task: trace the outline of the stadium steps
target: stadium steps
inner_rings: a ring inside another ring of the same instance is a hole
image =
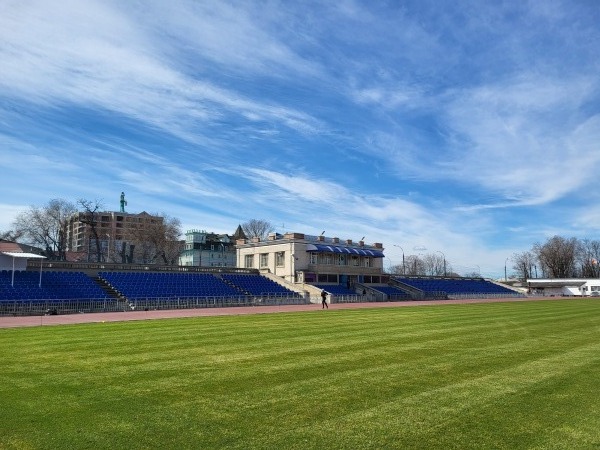
[[[394,278],[390,278],[390,279],[388,284],[409,294],[412,300],[417,300],[424,299],[425,295],[424,291],[404,283],[400,282]]]
[[[94,280],[110,297],[120,301],[122,301],[126,299],[105,280],[102,278],[98,276],[97,276],[93,278]]]
[[[307,292],[305,288],[306,284],[302,285],[297,285],[288,281],[281,277],[269,272],[261,272],[261,276],[262,276],[272,281],[289,290],[298,294],[303,297],[305,297]],[[319,291],[317,294],[321,293]]]
[[[250,292],[235,284],[231,281],[221,276],[221,274],[214,274],[214,276],[226,284],[238,291],[243,295],[252,295]]]

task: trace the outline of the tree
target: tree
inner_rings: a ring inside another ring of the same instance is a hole
[[[403,266],[402,264],[398,265],[394,265],[390,266],[389,271],[390,274],[397,275],[404,275]]]
[[[45,205],[40,207],[32,206],[29,209],[18,214],[13,225],[14,229],[11,233],[12,237],[22,240],[24,243],[42,248],[46,257],[51,260],[65,260],[66,256],[68,223],[70,218],[76,211],[75,205],[63,199],[52,199]]]
[[[554,236],[548,240],[545,244],[535,244],[533,250],[545,275],[551,278],[569,278],[575,276],[576,272],[576,256],[579,245],[576,238],[569,239],[558,236]]]
[[[0,242],[1,240],[8,241],[17,241],[22,237],[23,233],[13,230],[8,230],[6,231],[0,231]]]
[[[578,258],[580,266],[581,276],[587,278],[600,278],[600,241],[585,239],[579,242]]]
[[[424,274],[430,276],[442,276],[447,274],[451,269],[447,264],[445,257],[436,253],[424,254],[421,259],[423,263]]]
[[[178,259],[182,246],[179,239],[182,233],[181,228],[181,223],[179,219],[170,217],[165,214],[150,215],[136,223],[130,224],[124,235],[124,239],[127,240],[134,249],[133,254],[136,261],[146,264],[155,264],[159,262],[166,265],[174,265],[178,264]]]
[[[271,223],[265,220],[251,219],[241,225],[243,231],[248,239],[257,238],[261,240],[266,240],[269,233],[273,232],[275,229]]]
[[[405,259],[405,265],[406,275],[418,276],[419,275],[426,275],[426,269],[425,265],[423,261],[419,256],[415,255],[408,255]]]
[[[98,200],[91,201],[83,199],[79,199],[77,203],[83,208],[83,211],[79,218],[81,222],[89,226],[90,232],[88,238],[88,261],[90,260],[91,254],[91,250],[90,246],[93,236],[93,240],[95,244],[95,250],[97,263],[102,261],[102,256],[100,240],[98,234],[98,213],[102,206],[102,202]]]
[[[476,271],[471,271],[473,272],[468,272],[463,275],[463,277],[468,278],[480,278],[481,276],[481,274]],[[454,276],[451,274],[449,274],[449,276]]]
[[[522,280],[533,278],[533,270],[535,267],[537,260],[536,255],[531,251],[525,251],[527,252],[517,253],[513,254],[512,259],[513,264],[514,262],[513,268],[516,277]]]

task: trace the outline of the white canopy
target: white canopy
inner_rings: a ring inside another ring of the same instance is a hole
[[[39,259],[46,259],[46,257],[37,254],[22,252],[0,252],[0,254],[9,256],[13,258],[13,266],[11,282],[11,286],[14,286],[14,282],[15,264],[14,265],[15,258]],[[39,285],[41,288],[42,270],[42,264],[40,264],[40,272]]]
[[[40,255],[31,253],[19,252],[0,252],[0,254],[2,254],[13,257],[14,258],[31,258],[44,259],[47,257]]]

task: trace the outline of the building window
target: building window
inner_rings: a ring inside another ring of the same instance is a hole
[[[336,274],[318,274],[318,282],[329,283],[338,283],[338,275]]]
[[[346,265],[347,263],[346,256],[347,255],[341,254],[339,255],[338,256],[338,265]]]
[[[253,268],[254,264],[254,255],[245,255],[245,268]]]
[[[316,253],[310,253],[310,264],[317,264],[318,258],[318,254]]]
[[[359,257],[357,256],[352,256],[352,265],[355,266],[359,266],[360,262]]]
[[[364,267],[372,267],[372,258],[370,257],[365,257],[364,260]]]
[[[329,253],[325,253],[320,255],[320,259],[322,264],[331,265],[333,260],[333,255]]]
[[[276,266],[279,267],[284,267],[285,263],[285,252],[278,252],[275,254],[276,260]]]
[[[264,254],[260,254],[260,268],[264,268],[268,267],[268,253],[262,253]]]

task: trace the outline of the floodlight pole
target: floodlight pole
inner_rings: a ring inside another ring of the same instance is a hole
[[[507,282],[507,262],[509,258],[507,257],[505,261],[504,271],[505,273],[505,282]]]
[[[399,245],[394,244],[394,246],[400,248],[402,252],[402,273],[404,277],[405,275],[405,257],[403,248]]]

